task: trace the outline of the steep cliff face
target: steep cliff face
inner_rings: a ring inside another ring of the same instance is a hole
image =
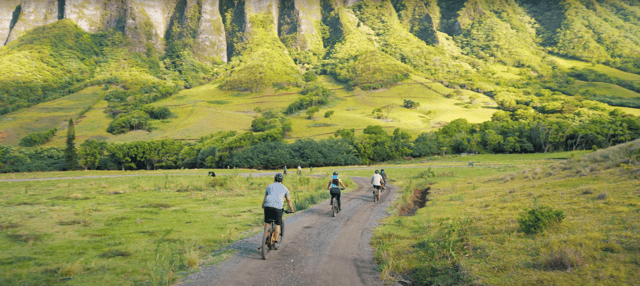
[[[21,0],[4,0],[0,2],[0,47],[2,47],[6,42],[12,27],[15,23],[13,18],[18,16],[20,12],[21,7],[19,7]]]
[[[252,29],[252,25],[257,24],[261,25],[265,23],[252,23],[252,16],[261,14],[265,14],[271,15],[271,19],[273,26],[273,31],[274,35],[277,35],[278,26],[279,6],[279,0],[247,0],[244,7],[245,9],[245,23],[244,25],[245,37],[250,34]]]
[[[87,32],[94,33],[99,31],[104,28],[102,20],[105,6],[105,0],[65,0],[64,15],[65,19],[70,19],[77,23],[78,26]]]
[[[145,51],[145,42],[151,42],[156,49],[161,50],[165,49],[163,40],[169,27],[171,15],[172,16],[178,0],[128,0],[128,9],[125,32],[134,42],[134,49],[138,51]],[[139,39],[134,37],[140,36]]]
[[[194,48],[194,53],[199,60],[206,62],[218,61],[227,62],[227,51],[226,36],[221,15],[220,16],[219,1],[217,0],[201,0],[201,14],[198,31],[196,36]]]
[[[7,43],[17,39],[27,31],[34,28],[52,23],[58,20],[58,1],[54,0],[47,0],[43,1],[33,0],[24,0],[21,4],[21,12],[17,22],[11,31]]]
[[[318,0],[294,0],[294,14],[297,18],[297,39],[293,47],[305,51],[311,51],[319,55],[324,51],[323,44],[321,35],[319,31],[319,22],[322,19],[320,1]]]
[[[438,6],[437,0],[405,0],[407,1],[395,2],[394,7],[398,13],[398,17],[405,27],[413,34],[422,40],[429,44],[439,44],[439,40],[437,34],[437,29],[440,17],[440,10]]]
[[[116,29],[120,31],[124,32],[127,12],[126,8],[127,6],[125,2],[129,0],[111,0],[107,1],[105,0],[103,12],[101,19],[102,25],[105,30],[112,29]]]

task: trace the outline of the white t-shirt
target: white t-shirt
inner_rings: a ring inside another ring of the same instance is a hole
[[[381,180],[383,179],[381,175],[379,174],[374,174],[372,177],[374,187],[375,186],[381,186]]]
[[[289,191],[282,183],[278,183],[274,182],[267,187],[265,193],[266,197],[266,201],[264,205],[266,207],[272,207],[278,209],[283,209],[284,199],[285,198],[290,196]]]

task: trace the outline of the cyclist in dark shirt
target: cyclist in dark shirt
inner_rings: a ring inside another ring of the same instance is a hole
[[[340,194],[341,196],[341,187],[342,189],[346,188],[342,181],[338,178],[338,172],[333,172],[333,176],[329,183],[327,187],[330,191],[331,197],[331,205],[333,202],[333,200],[334,196],[337,200],[338,206],[338,212],[340,211],[341,207]]]
[[[380,174],[381,175],[383,179],[384,185],[385,187],[387,184],[387,175],[384,170],[385,169],[381,169]],[[383,186],[382,191],[386,190],[385,189]]]

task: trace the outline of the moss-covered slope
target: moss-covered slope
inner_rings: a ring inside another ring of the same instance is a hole
[[[393,83],[405,78],[408,73],[412,72],[412,68],[383,52],[380,48],[381,44],[375,31],[359,20],[352,10],[341,7],[337,7],[328,17],[326,21],[331,31],[330,37],[326,41],[330,46],[324,68],[328,73],[333,75],[340,81],[353,85],[358,85],[383,83]]]
[[[226,90],[249,91],[260,91],[275,84],[292,85],[301,80],[300,72],[292,59],[289,55],[287,49],[277,36],[276,20],[272,8],[261,10],[256,7],[245,7],[245,19],[243,39],[234,46],[234,57],[231,62],[230,73],[225,78],[221,87]]]

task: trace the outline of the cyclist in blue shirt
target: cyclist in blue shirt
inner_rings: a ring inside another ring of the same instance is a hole
[[[333,172],[333,176],[329,183],[327,187],[330,191],[331,197],[331,205],[333,202],[333,200],[334,196],[337,200],[338,206],[338,213],[341,209],[341,203],[340,199],[341,193],[341,187],[342,189],[346,188],[342,181],[338,178],[338,172]]]

